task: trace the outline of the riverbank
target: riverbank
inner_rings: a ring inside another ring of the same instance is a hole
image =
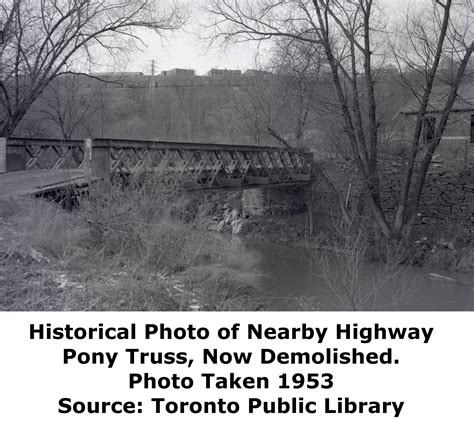
[[[176,217],[165,215],[156,203],[152,208],[136,197],[117,197],[115,192],[107,202],[102,195],[98,201],[82,203],[80,209],[65,211],[58,204],[32,199],[0,199],[0,310],[62,311],[67,310],[163,311],[198,310],[253,310],[261,308],[258,296],[260,277],[255,258],[240,243],[230,242],[212,233],[199,230]]]
[[[245,215],[235,195],[231,195],[222,200],[220,205],[212,208],[207,208],[198,219],[197,224],[210,231],[235,235],[254,241],[265,242],[273,244],[302,246],[306,247],[310,244],[325,250],[337,250],[344,246],[340,244],[341,228],[337,226],[336,219],[324,213],[315,211],[310,219],[307,212],[290,215],[265,216]],[[415,230],[411,243],[403,250],[398,250],[398,255],[405,253],[404,257],[400,255],[400,261],[407,265],[412,266],[453,271],[463,273],[474,273],[474,234],[455,227],[440,227],[436,230],[430,227],[419,225]],[[309,228],[312,220],[312,229]]]
[[[284,216],[257,216],[243,215],[238,208],[226,202],[212,204],[213,210],[200,208],[182,197],[159,191],[150,199],[147,192],[123,192],[119,189],[94,195],[71,211],[64,211],[60,205],[41,200],[25,199],[0,199],[0,310],[126,310],[187,311],[210,310],[316,310],[332,308],[319,301],[325,294],[319,287],[351,289],[351,294],[366,301],[368,296],[391,283],[399,287],[399,272],[406,271],[410,283],[418,282],[418,275],[422,274],[424,279],[421,285],[430,285],[434,291],[441,285],[471,286],[474,280],[467,275],[461,283],[452,268],[472,274],[472,239],[468,236],[429,241],[426,236],[414,241],[409,264],[398,256],[378,268],[362,257],[365,250],[356,244],[335,245],[329,231],[330,221],[314,214],[316,236],[309,237],[308,215],[304,213]],[[361,282],[364,278],[378,287],[364,294]],[[372,267],[369,279],[364,267],[355,267],[353,262],[363,262],[365,267]],[[411,271],[417,265],[422,271]],[[329,264],[335,257],[338,262]]]

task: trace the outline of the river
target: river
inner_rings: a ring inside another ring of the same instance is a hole
[[[278,309],[294,308],[294,301],[300,303],[300,308],[308,310],[393,310],[416,311],[461,311],[474,310],[474,289],[471,275],[397,265],[392,267],[384,265],[355,265],[351,268],[340,259],[332,258],[323,258],[321,252],[316,254],[301,246],[283,246],[275,244],[252,242],[246,242],[246,245],[258,259],[258,269],[263,275],[262,287],[264,296]]]

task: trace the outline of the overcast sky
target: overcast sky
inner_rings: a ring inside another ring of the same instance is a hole
[[[199,39],[198,33],[202,32],[199,25],[206,22],[206,15],[199,8],[199,4],[203,1],[181,0],[181,3],[186,3],[191,13],[190,21],[185,30],[169,35],[167,40],[162,40],[154,34],[147,33],[143,38],[147,47],[131,56],[126,70],[151,73],[151,60],[155,60],[157,73],[177,67],[195,69],[198,74],[203,74],[212,67],[240,69],[256,68],[255,62],[258,50],[256,43],[248,43],[229,48],[225,51],[218,48],[208,49],[207,43]],[[391,12],[401,9],[409,0],[383,0]],[[111,71],[115,69],[110,68],[102,70]],[[419,2],[424,0],[412,0],[412,2]]]

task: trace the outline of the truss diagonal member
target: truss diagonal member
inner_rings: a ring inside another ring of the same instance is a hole
[[[155,175],[159,178],[161,177],[167,172],[171,169],[170,162],[172,154],[172,151],[166,150],[161,157],[160,162],[159,160],[158,164],[153,166],[153,171]]]
[[[271,172],[270,170],[270,166],[272,166],[271,160],[269,158],[269,153],[267,152],[261,152],[254,154],[253,158],[255,162],[254,166],[256,173],[256,175],[261,176],[267,177],[269,176]]]
[[[225,172],[224,171],[224,166],[222,162],[216,162],[210,169],[210,176],[207,183],[206,187],[212,187],[221,185],[219,181],[219,175],[220,175]]]
[[[30,157],[27,161],[25,165],[26,170],[33,169],[36,167],[42,169],[42,165],[40,161],[40,159],[45,152],[45,151],[48,147],[29,145],[27,143],[26,148],[26,152]]]
[[[123,166],[122,159],[123,150],[119,148],[114,148],[113,146],[110,150],[110,170],[112,175],[113,175],[118,172],[121,167]]]
[[[151,173],[155,173],[156,168],[160,163],[166,155],[166,151],[161,149],[149,149],[148,152],[146,162],[147,160],[147,164],[146,171]]]
[[[56,160],[52,166],[52,169],[70,168],[67,166],[69,158],[72,158],[72,148],[68,146],[60,146],[58,147],[53,147],[53,149],[56,153],[58,155],[58,159]]]
[[[180,154],[180,161],[177,167],[177,173],[182,176],[187,175],[191,176],[195,174],[196,170],[195,161],[196,163],[195,156],[195,151],[183,151],[185,152],[180,151],[179,156]]]
[[[252,175],[250,174],[249,174],[252,167],[252,161],[250,160],[246,160],[243,162],[242,169],[242,178],[248,175]]]

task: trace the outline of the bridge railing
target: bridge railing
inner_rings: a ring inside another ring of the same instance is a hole
[[[67,141],[51,139],[32,139],[10,138],[0,142],[0,173],[2,169],[2,147],[3,151],[4,171],[39,169],[83,168],[85,172],[96,178],[127,181],[135,177],[153,174],[157,177],[185,181],[190,188],[195,188],[282,184],[300,184],[311,180],[313,173],[313,155],[300,150],[264,146],[145,141],[117,139],[92,139]]]
[[[12,138],[5,139],[1,137],[0,142],[0,172],[8,172],[39,169],[70,169],[81,168],[84,164],[84,141],[76,140],[48,139]]]
[[[263,146],[166,142],[105,139],[96,139],[91,142],[91,168],[94,175],[103,178],[122,179],[126,180],[145,173],[177,180],[185,180],[189,187],[201,188],[212,187],[236,187],[249,185],[286,184],[309,182],[313,174],[313,155],[300,150]]]

